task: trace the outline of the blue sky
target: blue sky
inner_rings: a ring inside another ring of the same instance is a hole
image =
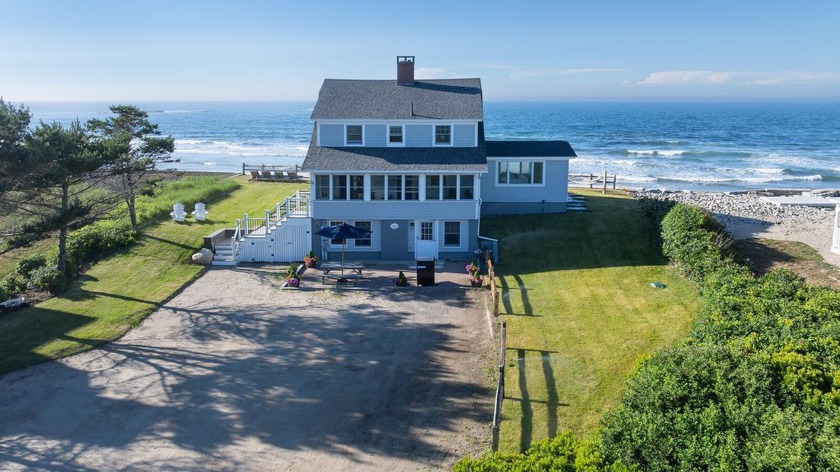
[[[0,0],[0,96],[11,102],[54,101],[299,100],[314,101],[323,78],[395,78],[396,55],[415,55],[418,78],[481,77],[486,100],[840,99],[840,2],[834,0],[794,1],[677,1],[433,1],[196,1]]]

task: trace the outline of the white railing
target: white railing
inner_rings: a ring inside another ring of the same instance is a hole
[[[256,233],[263,234],[268,234],[271,227],[275,227],[280,225],[285,217],[311,217],[311,211],[310,192],[299,190],[279,203],[272,210],[265,210],[264,217],[260,218],[249,217],[246,213],[244,216],[244,232],[243,236]]]
[[[235,232],[231,240],[231,254],[234,260],[238,260],[238,252],[239,248],[240,240],[242,236],[242,224],[240,219],[237,219]]]

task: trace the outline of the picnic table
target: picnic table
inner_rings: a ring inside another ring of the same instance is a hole
[[[363,278],[364,264],[357,263],[322,262],[320,267],[323,271],[321,275],[322,280],[322,284],[325,284],[327,279],[334,279],[338,282],[346,281],[351,279],[355,280]],[[344,273],[345,270],[349,271],[351,273]]]

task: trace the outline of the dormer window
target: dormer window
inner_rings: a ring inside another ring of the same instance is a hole
[[[451,125],[435,125],[435,132],[434,145],[452,145],[452,129]]]
[[[363,145],[363,125],[346,125],[346,145]]]
[[[403,126],[392,126],[394,125],[388,127],[389,132],[388,139],[388,145],[403,145],[404,141],[404,131]]]

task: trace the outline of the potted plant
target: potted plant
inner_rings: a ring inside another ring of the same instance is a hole
[[[466,266],[466,271],[470,278],[470,282],[472,287],[481,287],[483,284],[483,280],[479,273],[479,268],[474,261]]]
[[[304,262],[306,267],[308,268],[312,268],[316,266],[319,260],[317,256],[316,257],[311,249],[304,258]]]
[[[402,271],[400,271],[397,278],[393,279],[392,279],[395,286],[408,286],[408,281],[406,277]]]
[[[300,287],[300,277],[297,271],[297,267],[293,265],[288,268],[286,275],[286,280],[285,287]]]

